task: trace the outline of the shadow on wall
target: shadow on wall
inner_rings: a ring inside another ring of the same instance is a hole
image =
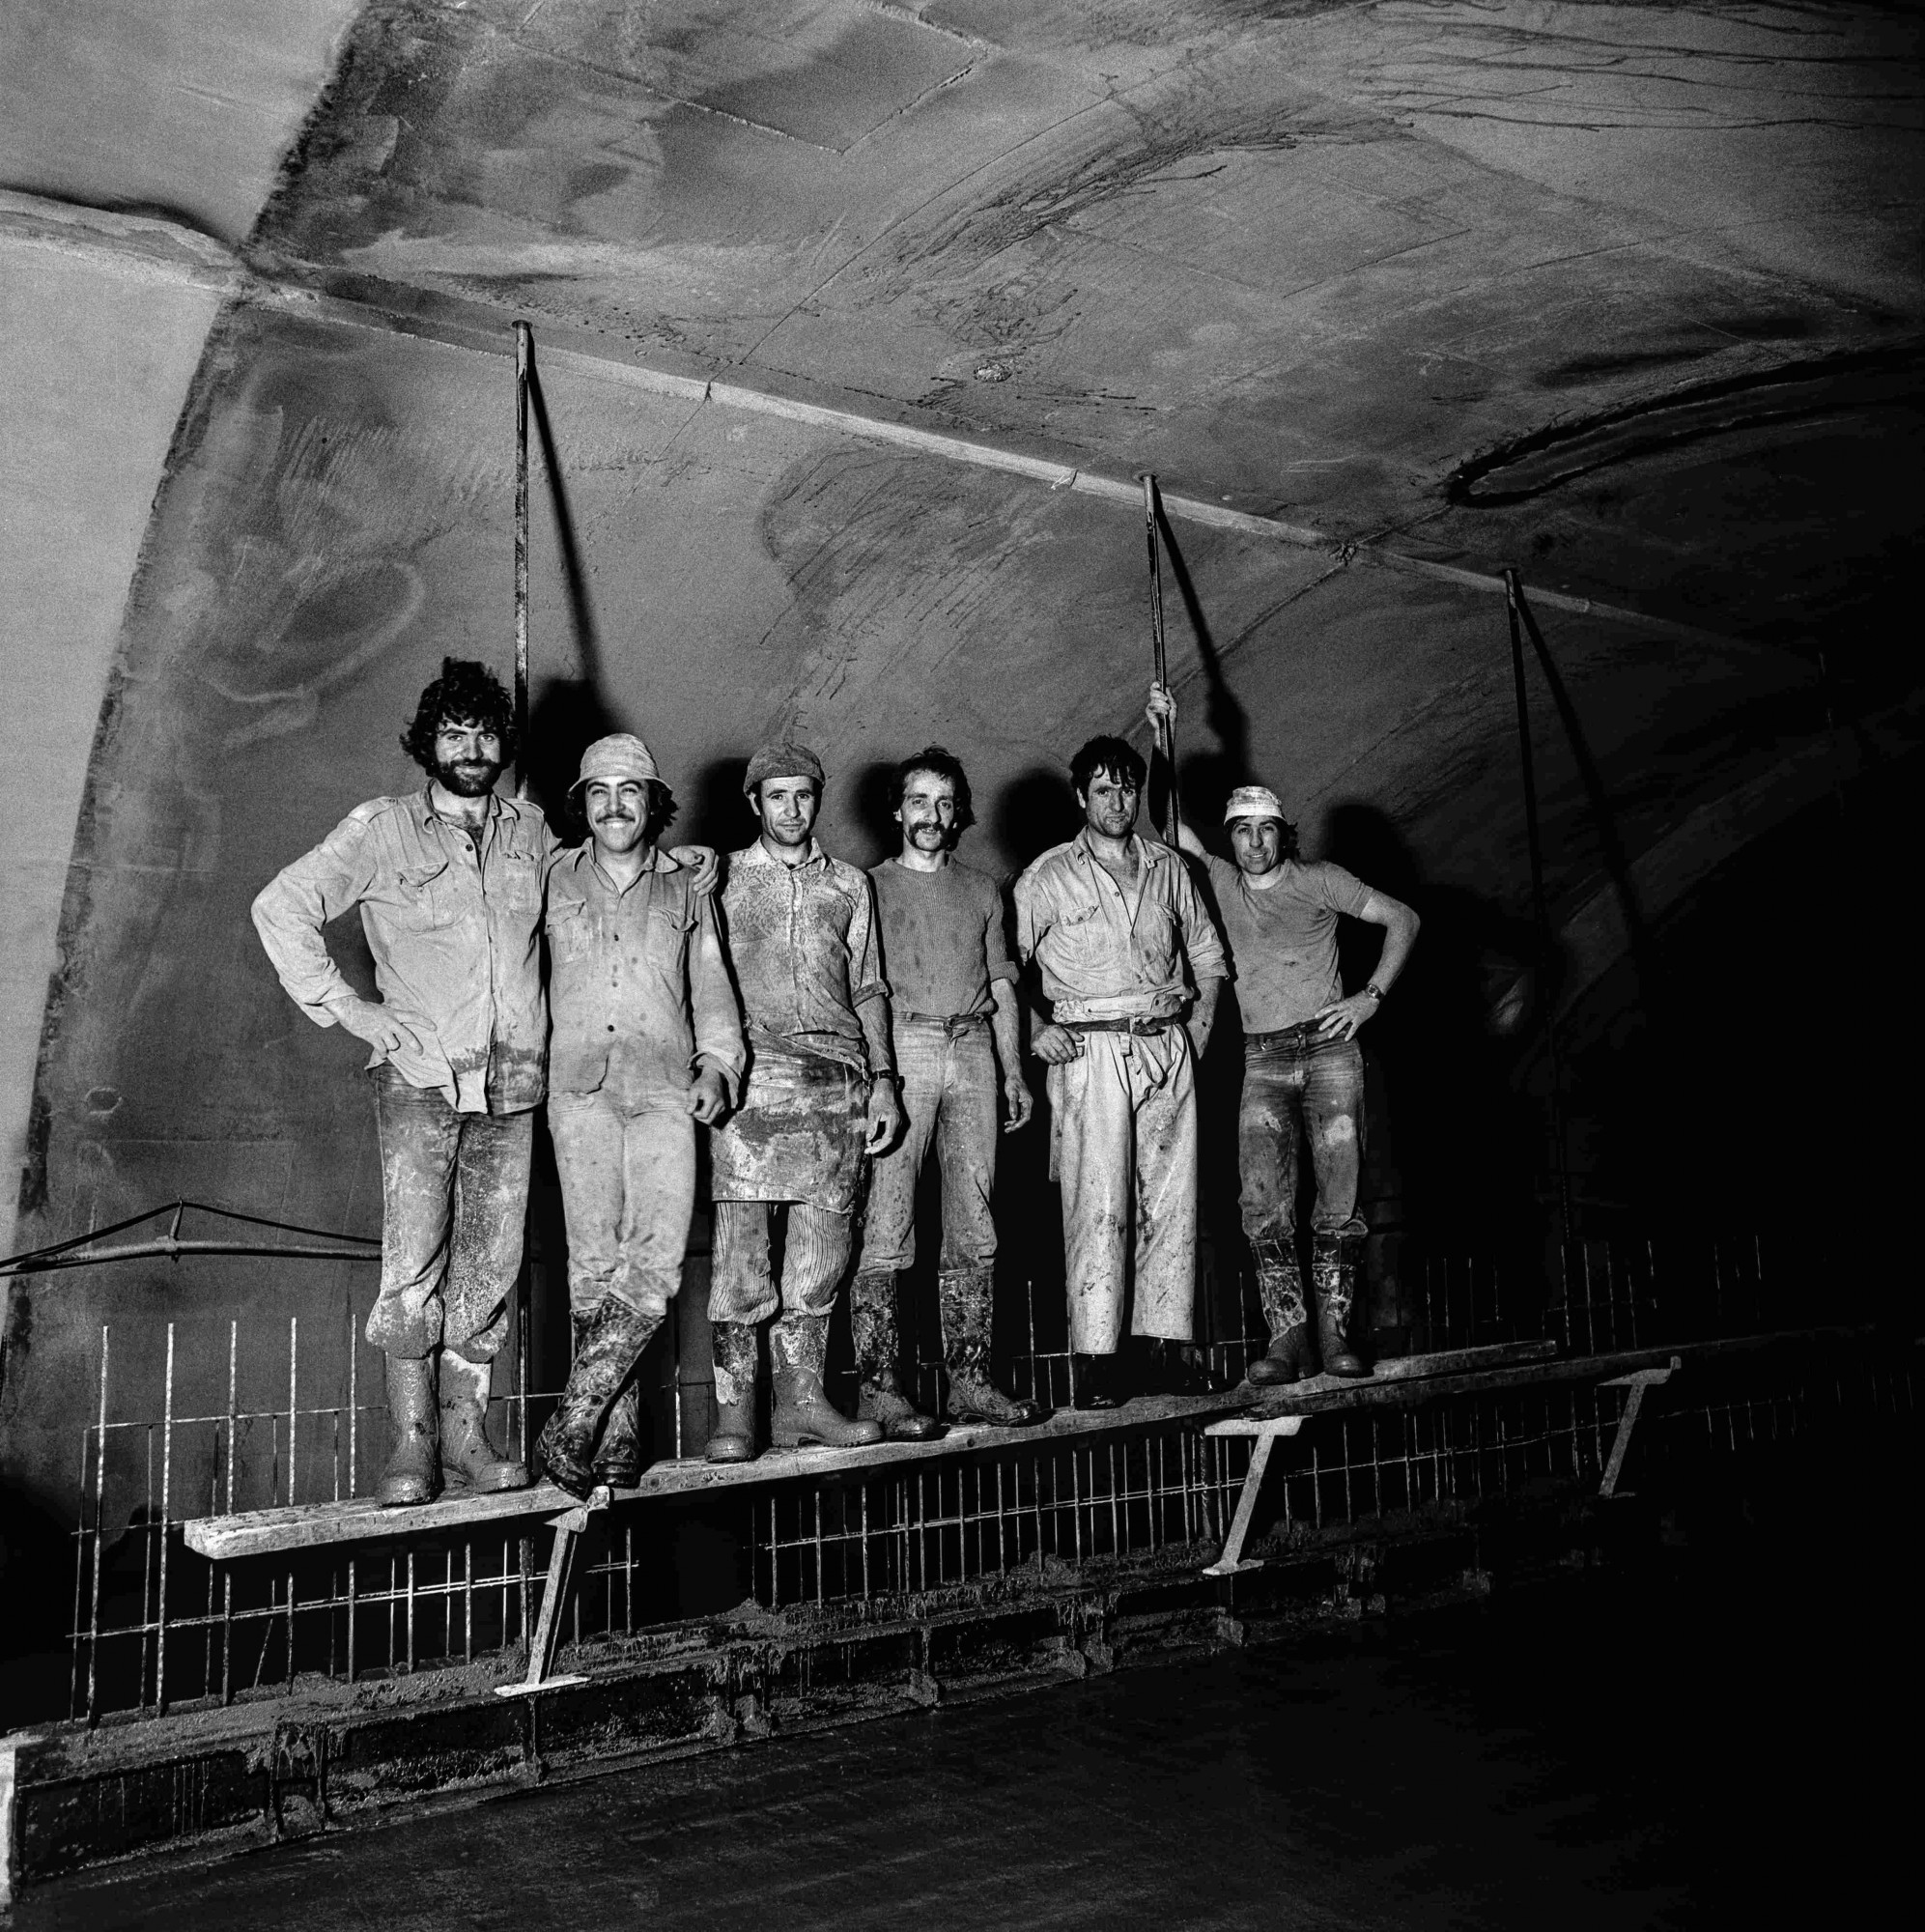
[[[1019,871],[1044,851],[1074,837],[1083,820],[1065,768],[1037,766],[1018,776],[1000,792],[988,814],[996,839],[1014,859]]]

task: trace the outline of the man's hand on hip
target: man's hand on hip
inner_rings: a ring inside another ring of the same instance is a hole
[[[382,1005],[350,997],[328,1002],[327,1009],[339,1024],[382,1053],[390,1054],[401,1050],[421,1051],[421,1043],[413,1032],[389,1013]]]
[[[1013,1132],[1027,1125],[1033,1114],[1034,1106],[1033,1094],[1019,1071],[1013,1071],[1005,1077],[1004,1084],[1004,1095],[1006,1114],[1003,1128],[1004,1133]]]
[[[871,1155],[880,1155],[892,1146],[901,1133],[904,1122],[893,1077],[880,1076],[873,1083],[866,1109],[868,1126],[864,1151]]]
[[[1032,1037],[1031,1051],[1047,1065],[1063,1065],[1081,1056],[1085,1049],[1081,1038],[1066,1028],[1052,1023],[1039,1026]]]
[[[1313,1017],[1317,1025],[1319,1041],[1340,1041],[1351,1039],[1363,1023],[1377,1011],[1377,1001],[1365,991],[1320,1009]]]
[[[726,1085],[722,1074],[718,1069],[705,1065],[697,1072],[686,1097],[686,1107],[699,1124],[711,1125],[720,1119],[727,1106]]]

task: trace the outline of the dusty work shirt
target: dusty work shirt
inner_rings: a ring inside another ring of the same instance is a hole
[[[1203,980],[1224,977],[1226,966],[1221,943],[1186,867],[1168,846],[1131,836],[1139,868],[1135,891],[1129,896],[1094,857],[1083,833],[1043,854],[1018,878],[1014,890],[1018,951],[1040,969],[1042,988],[1058,1021],[1121,1017],[1162,1017],[1176,1013]]]
[[[326,952],[321,927],[329,920],[358,906],[385,1009],[420,1044],[371,1056],[369,1066],[388,1060],[410,1087],[440,1092],[460,1113],[517,1112],[542,1099],[548,1022],[538,953],[544,867],[556,844],[538,810],[528,803],[494,796],[478,840],[436,813],[426,785],[420,791],[359,805],[314,849],[283,869],[255,899],[251,914],[265,948],[288,994],[320,1025],[338,1024],[326,1003],[354,993]]]
[[[889,859],[870,868],[893,1011],[944,1018],[988,1013],[992,1009],[991,981],[1015,980],[1016,969],[1008,954],[1001,892],[988,876],[948,855],[935,872],[922,872]]]
[[[1246,1034],[1268,1033],[1298,1025],[1344,996],[1339,964],[1338,924],[1340,915],[1360,915],[1372,890],[1345,867],[1326,862],[1284,861],[1278,881],[1267,889],[1253,888],[1238,867],[1212,856],[1206,863],[1236,980],[1238,1005]]]
[[[638,877],[623,890],[596,863],[591,841],[558,855],[548,875],[547,909],[552,1023],[549,1078],[553,1092],[573,1094],[604,1093],[628,1112],[689,1090],[697,1058],[705,1057],[722,1073],[733,1099],[745,1060],[739,1009],[724,961],[712,898],[694,890],[694,873],[665,853],[650,850]]]
[[[722,900],[724,938],[742,1002],[750,1042],[818,1055],[863,1071],[893,1071],[887,1046],[874,1067],[857,1008],[889,995],[876,936],[871,885],[863,871],[829,856],[812,838],[807,857],[793,867],[771,856],[760,840],[729,857]]]

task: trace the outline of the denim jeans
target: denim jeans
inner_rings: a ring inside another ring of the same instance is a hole
[[[933,1142],[942,1179],[942,1271],[990,1265],[996,1254],[996,1233],[991,1208],[997,1154],[1000,1080],[988,1022],[922,1021],[900,1014],[892,1025],[906,1131],[897,1147],[871,1166],[860,1268],[902,1271],[913,1266],[916,1251],[914,1213],[919,1178]]]
[[[1244,1078],[1239,1118],[1242,1231],[1250,1241],[1294,1238],[1299,1140],[1307,1136],[1316,1186],[1313,1232],[1345,1237],[1367,1232],[1355,1210],[1362,1152],[1364,1081],[1362,1054],[1354,1040],[1318,1041],[1309,1024],[1246,1041]]]
[[[458,1113],[438,1090],[413,1088],[387,1063],[371,1068],[382,1170],[383,1216],[381,1288],[365,1330],[370,1345],[398,1357],[421,1359],[442,1345],[476,1362],[491,1360],[506,1340],[508,1304],[522,1262],[534,1116],[531,1109],[505,1115]]]
[[[634,1110],[621,1108],[605,1089],[591,1094],[551,1093],[548,1107],[568,1232],[570,1305],[575,1315],[591,1315],[608,1293],[640,1313],[663,1316],[679,1289],[693,1208],[695,1175],[695,1128],[682,1093],[668,1089],[655,1105]]]

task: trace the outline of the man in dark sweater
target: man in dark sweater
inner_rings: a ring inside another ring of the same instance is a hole
[[[1299,858],[1297,832],[1273,790],[1250,784],[1233,790],[1224,816],[1234,865],[1208,854],[1185,822],[1178,830],[1182,849],[1205,860],[1234,976],[1244,1034],[1245,1066],[1239,1116],[1240,1208],[1270,1338],[1267,1355],[1252,1364],[1248,1378],[1258,1385],[1293,1382],[1316,1367],[1340,1378],[1369,1375],[1347,1333],[1365,1225],[1356,1213],[1364,1119],[1363,1061],[1354,1035],[1376,1011],[1406,961],[1420,925],[1417,913],[1337,865]],[[1373,978],[1359,992],[1345,997],[1339,973],[1338,921],[1346,915],[1386,929]],[[1316,1185],[1312,1226],[1312,1268],[1317,1333],[1313,1343],[1295,1235],[1298,1139],[1307,1139]],[[1175,718],[1174,701],[1162,687],[1152,686],[1147,713],[1153,728]]]
[[[901,1388],[896,1276],[915,1260],[915,1200],[920,1173],[933,1144],[941,1171],[943,1230],[938,1285],[951,1419],[959,1423],[1029,1424],[1045,1418],[1043,1406],[1005,1395],[990,1378],[990,1344],[996,1234],[991,1212],[1001,1094],[1004,1133],[1017,1130],[1031,1119],[1033,1101],[1021,1073],[1014,965],[1007,949],[1001,893],[991,879],[955,859],[953,846],[970,822],[970,789],[962,764],[942,748],[932,746],[900,764],[893,777],[891,802],[902,834],[900,854],[871,868],[892,1004],[893,1037],[906,1127],[902,1143],[873,1163],[861,1257],[850,1295],[861,1383],[860,1416],[879,1422],[896,1439],[919,1439],[935,1430]]]

